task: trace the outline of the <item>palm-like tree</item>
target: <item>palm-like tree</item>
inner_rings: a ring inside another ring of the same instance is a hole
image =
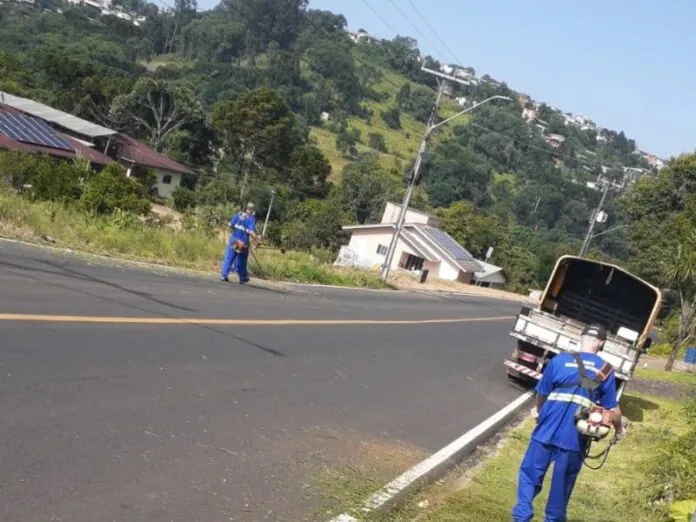
[[[665,371],[671,371],[680,349],[687,343],[696,338],[696,232],[692,229],[683,235],[681,240],[676,244],[665,261],[663,267],[664,271],[663,284],[676,291],[679,295],[681,308],[679,326],[676,339],[665,367]]]

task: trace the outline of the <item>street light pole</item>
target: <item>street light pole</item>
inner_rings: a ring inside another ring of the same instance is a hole
[[[435,105],[429,119],[415,162],[412,176],[410,176],[406,193],[398,217],[394,233],[391,239],[382,269],[381,277],[385,282],[388,278],[390,268],[403,226],[406,214],[408,208],[415,184],[419,177],[423,159],[427,148],[428,141],[433,131],[452,120],[478,107],[495,99],[499,99],[512,100],[508,97],[498,95],[492,96],[465,109],[436,124],[434,123],[439,105],[446,87],[446,82],[448,78],[439,79],[439,87]]]
[[[597,220],[598,214],[602,211],[602,207],[606,198],[609,188],[609,183],[606,179],[605,187],[603,192],[602,197],[596,209],[592,213],[588,229],[579,254],[579,257],[583,257],[586,253],[589,247],[589,245],[593,237],[592,233]]]

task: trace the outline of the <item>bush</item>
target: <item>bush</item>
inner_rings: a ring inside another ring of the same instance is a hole
[[[689,428],[687,432],[673,439],[663,450],[660,454],[655,456],[650,470],[651,482],[651,496],[653,501],[664,501],[671,502],[696,498],[696,453],[694,449],[696,445],[696,399],[691,398],[683,405],[682,414],[687,421]]]
[[[400,111],[398,107],[393,107],[385,111],[381,111],[381,116],[385,123],[391,128],[397,130],[401,128],[400,115]]]
[[[76,162],[57,161],[47,156],[31,154],[17,151],[0,152],[0,177],[4,179],[15,188],[21,191],[26,184],[32,185],[31,198],[38,200],[61,201],[69,201],[79,198],[81,178],[86,177],[90,174],[82,170],[84,163]]]
[[[387,153],[386,143],[384,137],[381,133],[369,133],[368,137],[369,139],[369,146],[374,149],[380,152]]]
[[[147,201],[144,187],[137,179],[125,176],[125,171],[120,165],[110,164],[98,175],[89,180],[85,186],[79,204],[82,210],[99,214],[113,214],[117,209],[137,214],[148,214],[151,204]]]
[[[32,186],[32,199],[54,201],[61,201],[66,202],[75,200],[80,197],[81,189],[81,178],[84,173],[79,171],[75,164],[64,162],[60,162],[56,163],[50,160],[46,160],[42,158],[42,160],[36,162],[36,169],[30,179]]]
[[[0,152],[0,177],[7,183],[16,189],[21,190],[24,185],[30,183],[31,177],[36,170],[38,160],[43,158],[33,155],[17,151]]]
[[[178,187],[173,191],[172,196],[174,209],[182,212],[196,205],[197,201],[196,193],[193,191],[184,187]]]

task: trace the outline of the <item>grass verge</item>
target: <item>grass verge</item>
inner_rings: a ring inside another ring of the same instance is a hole
[[[677,371],[673,370],[668,372],[664,370],[652,368],[636,368],[634,373],[635,377],[652,381],[658,381],[681,385],[689,385],[696,386],[696,373],[690,372]]]
[[[199,231],[174,230],[168,227],[151,225],[119,215],[107,217],[95,217],[79,212],[71,207],[49,202],[34,203],[11,193],[0,191],[0,236],[32,242],[39,242],[42,237],[49,236],[55,240],[55,246],[74,249],[80,251],[212,273],[218,273],[224,249],[223,236],[212,237]],[[249,268],[252,276],[273,280],[369,288],[392,288],[373,273],[334,267],[308,254],[293,252],[282,253],[272,249],[260,249],[256,255],[259,263],[250,257]]]
[[[677,436],[687,431],[688,426],[681,413],[679,401],[634,393],[623,397],[622,406],[624,413],[632,422],[630,431],[622,442],[613,448],[604,467],[597,471],[584,468],[581,472],[569,505],[568,522],[654,522],[667,520],[668,504],[649,505],[644,486],[650,479],[653,462],[651,456],[659,452]],[[425,490],[405,504],[398,512],[381,519],[377,516],[374,520],[389,520],[393,522],[451,522],[510,521],[512,507],[516,500],[517,476],[519,465],[527,447],[534,420],[528,419],[511,431],[502,447],[465,480],[452,478]],[[542,520],[550,482],[552,469],[548,472],[544,488],[535,501],[536,519]],[[603,445],[597,445],[592,452],[603,449]],[[417,507],[425,502],[429,507]]]

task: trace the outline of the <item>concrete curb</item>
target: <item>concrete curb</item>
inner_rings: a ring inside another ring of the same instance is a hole
[[[405,472],[374,494],[357,510],[367,515],[373,512],[387,511],[404,500],[408,495],[443,476],[448,471],[472,452],[482,443],[493,435],[509,422],[534,396],[534,391],[529,390],[487,419],[432,455]],[[360,522],[359,518],[347,513],[343,513],[328,522]]]

